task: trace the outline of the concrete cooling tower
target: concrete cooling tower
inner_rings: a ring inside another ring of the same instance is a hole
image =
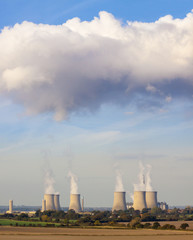
[[[60,210],[60,204],[59,199],[60,195],[59,194],[55,194],[54,197],[54,202],[55,210],[58,211]]]
[[[46,194],[44,195],[44,199],[46,202],[46,210],[55,210],[54,198],[54,194]]]
[[[69,210],[72,209],[76,212],[81,212],[80,196],[80,195],[81,194],[71,194],[70,197],[70,201]]]
[[[138,210],[142,211],[143,208],[147,208],[146,201],[146,196],[145,191],[135,191],[134,194],[134,201],[133,206],[134,210]]]
[[[157,192],[155,191],[147,191],[146,194],[146,200],[147,208],[150,208],[157,207]]]
[[[119,210],[123,210],[123,211],[127,209],[126,207],[126,203],[125,192],[114,192],[114,201],[112,211]]]

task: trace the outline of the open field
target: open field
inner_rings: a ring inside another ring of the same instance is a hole
[[[5,226],[9,226],[11,223],[13,227],[14,225],[18,224],[18,226],[24,226],[22,225],[29,226],[30,224],[33,225],[42,225],[40,226],[45,227],[48,223],[48,225],[50,224],[54,224],[56,226],[60,226],[60,224],[58,223],[52,223],[46,222],[34,221],[36,222],[32,221],[21,221],[17,220],[5,219],[0,219],[0,225]]]
[[[119,239],[124,240],[128,239],[131,240],[186,240],[193,240],[193,232],[189,231],[162,230],[138,230],[116,229],[82,229],[74,228],[76,229],[68,228],[63,229],[57,228],[40,228],[18,227],[0,226],[0,239],[3,240],[62,240],[115,240]]]

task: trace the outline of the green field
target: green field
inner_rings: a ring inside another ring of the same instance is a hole
[[[55,225],[55,227],[62,225],[59,223],[50,223],[44,222],[34,221],[36,222],[32,221],[21,221],[6,219],[0,219],[0,225],[5,226],[10,226],[8,225],[17,226],[33,226],[31,227],[36,226],[43,227],[48,226]]]

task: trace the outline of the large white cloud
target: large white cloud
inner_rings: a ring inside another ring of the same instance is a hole
[[[193,93],[193,12],[189,13],[184,19],[174,19],[170,16],[166,16],[152,23],[128,22],[124,25],[107,12],[100,12],[98,17],[89,22],[82,22],[77,18],[72,19],[61,25],[54,25],[36,24],[29,22],[24,22],[11,27],[5,27],[0,34],[0,94],[24,105],[29,113],[54,112],[56,120],[60,120],[64,118],[70,113],[75,111],[92,110],[107,102],[130,102],[137,95],[142,95],[144,99],[150,95],[156,98],[162,98],[165,103],[168,96],[172,99],[180,95],[190,97]]]

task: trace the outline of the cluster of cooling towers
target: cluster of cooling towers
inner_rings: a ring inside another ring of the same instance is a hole
[[[155,191],[134,191],[134,196],[133,209],[142,211],[142,209],[147,208],[152,209],[150,208],[157,207],[157,192]],[[45,194],[44,196],[44,200],[42,200],[42,211],[49,210],[56,210],[56,211],[60,210],[60,207],[59,194]],[[125,192],[114,192],[114,201],[112,211],[117,210],[127,210]],[[71,194],[70,197],[70,202],[69,209],[73,209],[75,212],[79,212],[83,211],[83,202],[81,208],[80,199],[80,194]]]
[[[152,209],[150,208],[156,207],[158,206],[157,199],[157,192],[155,191],[135,191],[134,194],[134,200],[133,207],[135,210],[139,210],[142,211],[142,209],[147,208]],[[59,199],[60,195],[58,194],[45,194],[43,199],[42,202],[42,211],[51,210],[59,211],[61,209],[60,207],[60,203]],[[127,210],[126,199],[125,192],[114,192],[114,201],[112,211],[125,210]],[[82,199],[82,206],[81,208],[80,199],[80,194],[71,194],[70,197],[70,202],[69,209],[73,209],[75,212],[79,212],[84,211],[84,199]],[[9,200],[9,213],[13,213],[13,200]]]
[[[45,193],[44,198],[42,201],[42,211],[49,210],[54,210],[59,211],[60,209],[60,203],[59,199],[60,195],[58,194],[46,194]],[[81,209],[80,198],[80,194],[71,194],[70,197],[70,202],[69,209],[72,209],[76,212],[81,212],[83,209],[83,205]]]
[[[157,192],[155,191],[135,191],[134,194],[134,198],[133,207],[135,210],[139,210],[142,211],[142,209],[146,208],[150,208],[157,207]],[[125,192],[114,192],[114,201],[112,211],[117,210],[125,210],[127,209],[126,202]]]

